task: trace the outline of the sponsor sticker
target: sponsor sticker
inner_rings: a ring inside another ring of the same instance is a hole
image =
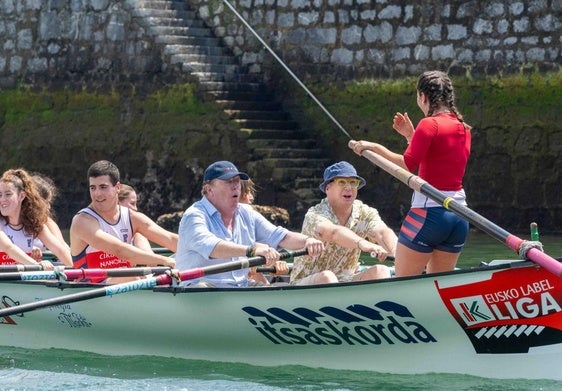
[[[541,268],[513,268],[493,273],[490,279],[482,281],[445,288],[440,288],[437,280],[435,283],[442,300],[451,314],[466,333],[478,353],[527,353],[531,347],[562,343],[562,286],[555,276]]]

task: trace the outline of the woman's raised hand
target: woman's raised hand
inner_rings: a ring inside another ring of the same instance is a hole
[[[409,118],[407,113],[402,114],[397,112],[393,119],[393,128],[410,142],[411,139],[414,133],[414,126]]]

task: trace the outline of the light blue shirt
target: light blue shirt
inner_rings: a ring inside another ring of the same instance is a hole
[[[225,263],[231,261],[237,261],[246,257],[222,258],[210,258],[211,253],[220,240],[224,240],[234,243],[248,246],[258,242],[266,244],[274,248],[278,248],[279,244],[289,231],[284,228],[275,226],[262,215],[246,204],[239,204],[234,216],[233,232],[229,231],[223,222],[220,213],[204,196],[200,201],[196,202],[186,210],[179,225],[179,237],[176,255],[176,268],[180,271]],[[187,280],[184,284],[195,283],[202,280],[208,281],[218,287],[248,287],[248,268],[210,275],[196,280]]]

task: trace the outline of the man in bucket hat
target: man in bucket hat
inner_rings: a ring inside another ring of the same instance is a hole
[[[183,270],[221,264],[245,257],[263,256],[266,260],[266,265],[279,267],[283,263],[287,272],[286,262],[278,262],[280,256],[278,249],[283,248],[294,250],[306,247],[309,255],[317,255],[322,252],[324,247],[322,241],[297,232],[292,232],[282,227],[275,226],[250,205],[240,203],[241,187],[240,180],[248,180],[250,176],[238,170],[234,164],[228,161],[219,161],[212,164],[205,170],[202,191],[203,197],[186,210],[179,225],[179,235],[178,250],[176,254],[176,268]],[[248,269],[243,269],[210,275],[198,280],[194,280],[186,283],[218,287],[246,287],[251,285],[248,275]]]
[[[364,204],[356,199],[358,190],[367,184],[365,179],[357,175],[356,169],[348,162],[342,161],[325,168],[324,179],[319,188],[327,195],[322,201],[308,210],[303,223],[302,233],[319,239],[325,242],[325,251],[318,255],[306,258],[300,257],[295,260],[291,278],[291,284],[302,285],[330,283],[342,281],[355,281],[390,277],[390,269],[383,265],[375,265],[363,271],[359,267],[359,258],[362,251],[376,254],[377,258],[382,261],[390,254],[394,254],[397,241],[395,233],[383,222],[377,210]]]

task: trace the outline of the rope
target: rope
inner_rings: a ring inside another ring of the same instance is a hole
[[[528,260],[527,256],[526,255],[528,251],[532,248],[536,248],[542,252],[544,252],[542,243],[539,241],[523,241],[519,248],[519,255],[521,259]]]

